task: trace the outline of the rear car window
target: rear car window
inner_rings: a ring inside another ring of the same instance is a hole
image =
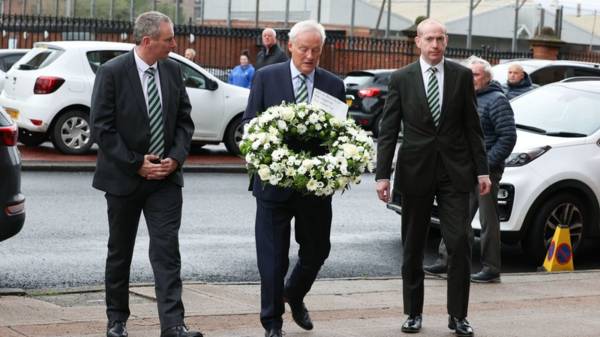
[[[362,86],[371,82],[374,76],[371,74],[364,73],[357,75],[349,74],[344,80],[346,87],[353,87]]]
[[[54,49],[50,48],[46,49],[38,48],[29,53],[34,54],[30,59],[23,63],[19,65],[19,70],[33,70],[43,68],[55,61],[58,57],[64,53],[64,50]]]
[[[98,69],[101,65],[115,57],[125,53],[128,51],[118,50],[102,50],[100,51],[93,51],[87,52],[87,58],[90,66],[93,72],[96,73]]]
[[[24,53],[20,53],[4,55],[0,58],[0,70],[6,72],[11,68],[13,64],[19,60],[25,53],[23,52]]]

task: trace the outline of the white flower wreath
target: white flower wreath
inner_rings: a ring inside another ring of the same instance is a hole
[[[373,140],[366,132],[358,127],[352,119],[341,121],[323,110],[301,102],[300,104],[285,104],[271,107],[245,125],[244,133],[240,147],[241,151],[245,156],[249,172],[258,174],[261,180],[272,185],[289,188],[319,196],[328,196],[339,190],[348,189],[350,183],[360,183],[360,176],[365,170],[372,171],[374,151]],[[290,136],[301,142],[316,140],[329,151],[323,155],[314,155],[304,150],[297,152],[289,148],[285,141]]]

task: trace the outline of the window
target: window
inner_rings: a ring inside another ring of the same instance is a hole
[[[3,56],[0,60],[0,70],[6,72],[11,68],[13,64],[17,62],[25,53],[19,53],[15,54],[10,54]]]
[[[551,66],[545,67],[540,69],[532,74],[531,73],[531,78],[532,82],[543,86],[544,85],[555,82],[560,81],[566,78],[569,70],[567,66]]]
[[[30,59],[27,62],[20,64],[19,69],[22,70],[33,70],[42,68],[50,64],[65,52],[62,50],[49,48],[47,49],[40,49],[41,51],[36,54]]]
[[[100,51],[93,51],[87,52],[87,56],[89,64],[93,72],[96,73],[98,69],[101,65],[115,57],[125,53],[128,51],[118,50],[114,51],[108,50],[102,50]]]
[[[598,68],[579,67],[575,67],[571,70],[573,70],[573,75],[571,76],[600,76],[600,69]]]
[[[203,89],[207,89],[207,85],[208,79],[202,74],[196,70],[189,66],[181,62],[176,61],[180,64],[182,70],[183,78],[184,83],[186,87],[192,88]]]

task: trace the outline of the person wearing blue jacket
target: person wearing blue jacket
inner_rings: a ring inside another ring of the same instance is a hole
[[[242,53],[240,56],[240,64],[232,69],[229,75],[228,79],[228,83],[241,87],[250,88],[251,86],[255,71],[254,67],[249,63],[248,57],[246,53]]]
[[[481,258],[482,270],[470,276],[472,282],[483,283],[500,282],[501,255],[500,224],[497,206],[497,197],[499,185],[504,169],[505,159],[511,154],[517,138],[514,114],[508,99],[505,95],[499,82],[492,80],[491,65],[486,60],[473,56],[467,59],[467,64],[472,70],[477,103],[477,107],[483,132],[492,188],[490,193],[481,196],[474,192],[470,196],[470,213],[472,218],[478,209],[481,223]],[[431,275],[440,275],[446,273],[448,253],[443,238],[439,246],[439,257],[434,265],[424,266],[424,272]]]

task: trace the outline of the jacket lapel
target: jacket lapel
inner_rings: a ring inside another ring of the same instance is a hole
[[[291,74],[290,64],[291,60],[286,62],[285,61],[286,71],[282,72],[282,86],[283,92],[282,92],[284,100],[287,102],[294,102],[295,104],[295,98],[293,84]]]
[[[124,72],[127,74],[131,88],[131,92],[141,111],[144,111],[147,119],[148,114],[147,107],[143,92],[142,85],[139,76],[132,49],[129,53],[128,57],[128,61],[124,65],[125,67]]]
[[[167,111],[169,111],[170,95],[169,89],[170,87],[167,76],[168,76],[168,73],[164,66],[163,61],[158,61],[157,68],[159,69],[159,73],[161,89],[162,107],[163,123],[166,127],[168,115]]]
[[[419,62],[417,60],[414,64],[410,71],[413,73],[413,77],[415,80],[415,86],[416,100],[420,105],[420,110],[426,114],[425,119],[427,123],[434,127],[432,115],[427,102],[427,94],[425,89],[425,85],[423,79],[422,70]]]
[[[451,86],[450,79],[456,79],[454,72],[452,67],[449,67],[449,64],[447,60],[444,60],[444,74],[443,93],[444,93],[442,102],[440,119],[439,123],[440,127],[444,121],[444,119],[447,114],[447,109],[450,93],[450,84]]]

